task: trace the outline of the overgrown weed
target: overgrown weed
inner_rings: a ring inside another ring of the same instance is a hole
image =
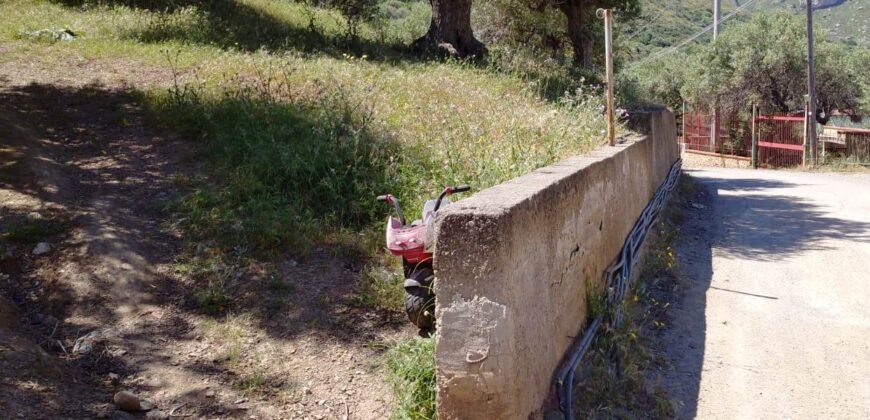
[[[653,344],[650,331],[668,328],[668,311],[676,284],[678,268],[674,248],[679,237],[679,220],[683,217],[681,208],[689,197],[694,197],[699,187],[687,176],[682,176],[677,188],[660,214],[648,243],[640,273],[619,308],[623,315],[622,322],[618,326],[606,321],[584,359],[577,375],[578,381],[574,396],[575,415],[581,418],[673,418],[676,410],[664,389],[648,371],[657,363],[650,349]],[[600,304],[589,304],[601,313]],[[609,311],[616,311],[615,307],[604,310],[604,314]],[[611,312],[605,319],[615,318]],[[594,293],[591,302],[596,302]]]
[[[435,371],[435,342],[434,338],[418,338],[396,344],[386,354],[386,365],[390,384],[397,401],[392,418],[397,419],[427,420],[437,418],[435,404],[436,394]]]

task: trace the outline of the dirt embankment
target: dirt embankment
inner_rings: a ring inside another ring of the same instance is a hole
[[[127,389],[156,404],[147,417],[206,416],[276,418],[381,418],[388,414],[390,398],[378,360],[385,341],[412,334],[392,314],[378,314],[353,306],[350,295],[361,267],[358,262],[340,260],[320,251],[302,262],[289,257],[233,268],[232,310],[213,317],[193,305],[190,292],[200,286],[180,273],[185,248],[183,234],[168,223],[165,205],[180,194],[175,179],[199,171],[197,146],[152,129],[133,96],[119,84],[108,86],[56,78],[54,83],[30,84],[26,75],[0,81],[0,231],[4,232],[0,248],[0,412],[23,418],[86,417],[129,417],[112,403],[112,394]],[[263,310],[262,305],[277,300],[283,304]]]

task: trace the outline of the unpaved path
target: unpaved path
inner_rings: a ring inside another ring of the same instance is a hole
[[[704,187],[683,227],[683,242],[678,248],[683,294],[670,313],[672,326],[665,334],[665,352],[672,368],[663,379],[677,401],[679,418],[744,419],[779,418],[868,418],[870,414],[870,257],[870,175],[861,175],[732,169],[705,169],[688,171]]]
[[[383,418],[389,414],[391,399],[380,362],[383,346],[412,334],[401,319],[350,305],[361,263],[337,259],[324,249],[299,262],[290,256],[233,268],[236,288],[228,290],[234,305],[228,313],[210,317],[192,303],[192,292],[203,285],[176,270],[184,251],[183,233],[168,224],[165,203],[180,194],[173,179],[199,172],[202,159],[195,144],[152,129],[123,78],[93,62],[88,76],[73,80],[46,69],[37,82],[28,72],[0,74],[0,231],[32,217],[66,221],[68,230],[40,239],[51,243],[52,251],[42,256],[33,255],[33,244],[13,244],[0,251],[0,418],[85,418],[126,416],[111,405],[112,393],[127,389],[157,403],[151,417],[185,416],[189,418]],[[83,354],[71,353],[76,339],[95,331],[108,331],[110,338],[97,342],[93,351]],[[277,296],[288,303],[263,316],[263,305]]]

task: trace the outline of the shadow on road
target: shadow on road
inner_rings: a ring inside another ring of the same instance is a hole
[[[703,181],[716,196],[716,205],[726,211],[718,214],[718,220],[712,220],[720,229],[715,248],[724,256],[761,261],[780,261],[806,251],[830,249],[825,240],[833,239],[870,242],[870,224],[833,217],[827,210],[796,196],[789,196],[781,190],[800,186],[789,182],[757,179],[708,179]]]
[[[798,257],[805,251],[829,249],[826,241],[836,239],[870,243],[870,224],[833,217],[828,210],[784,191],[801,185],[783,181],[745,178],[731,179],[694,177],[704,189],[692,200],[696,204],[688,210],[688,216],[681,227],[681,238],[676,248],[680,271],[681,291],[674,304],[671,313],[671,327],[663,336],[663,351],[671,368],[663,378],[670,395],[677,403],[677,418],[695,418],[698,413],[698,401],[703,373],[707,325],[706,310],[708,289],[743,295],[748,299],[777,300],[776,296],[759,295],[744,291],[711,287],[713,273],[713,258],[765,261],[780,261]]]

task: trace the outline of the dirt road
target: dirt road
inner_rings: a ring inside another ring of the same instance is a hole
[[[811,173],[761,170],[708,169],[688,171],[703,187],[683,228],[683,243],[678,249],[683,291],[671,313],[671,327],[665,335],[666,356],[672,368],[664,378],[672,396],[679,401],[677,412],[680,418],[867,418],[870,414],[870,246],[870,175]]]

